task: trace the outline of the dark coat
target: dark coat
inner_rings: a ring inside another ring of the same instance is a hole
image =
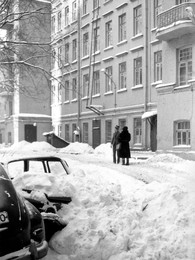
[[[127,129],[122,129],[124,130],[120,133],[119,138],[118,137],[120,143],[121,143],[119,151],[119,157],[122,158],[130,158],[131,156],[130,152],[130,148],[129,143],[131,139],[131,135],[128,131]]]

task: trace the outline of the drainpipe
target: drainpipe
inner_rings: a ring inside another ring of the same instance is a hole
[[[145,0],[145,80],[144,97],[144,112],[148,111],[147,110],[148,94],[148,85],[149,87],[148,78],[148,74],[149,70],[148,68],[149,64],[148,53],[148,20],[148,0]],[[144,144],[146,150],[147,148],[147,141],[148,137],[147,136],[148,132],[147,127],[147,120],[143,120],[145,121],[144,130],[144,138],[145,136]]]
[[[81,128],[80,123],[81,105],[81,87],[81,11],[80,0],[78,0],[78,19],[77,17],[78,23],[78,40],[77,38],[78,44],[78,54],[77,58],[78,66],[78,80],[77,78],[78,84],[77,83],[78,88],[77,91],[78,93],[77,98],[78,106],[77,123],[77,127],[79,131],[79,141],[81,141]]]

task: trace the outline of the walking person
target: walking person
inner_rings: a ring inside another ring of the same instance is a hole
[[[118,139],[121,145],[120,146],[119,153],[119,157],[122,158],[122,164],[124,165],[126,165],[124,164],[129,165],[129,159],[131,156],[129,143],[131,139],[131,135],[128,130],[128,127],[126,126],[124,126],[122,131],[119,136]]]
[[[118,163],[120,162],[119,153],[118,147],[119,143],[119,142],[118,138],[120,134],[119,130],[119,126],[117,124],[115,127],[115,133],[114,131],[113,136],[111,142],[112,147],[113,151],[113,162],[116,163],[116,162]]]

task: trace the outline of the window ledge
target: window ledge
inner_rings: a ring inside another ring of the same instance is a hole
[[[157,86],[157,85],[162,83],[162,80],[158,80],[160,81],[156,81],[152,83],[151,82],[151,86]]]
[[[173,146],[173,149],[178,150],[182,149],[182,150],[186,149],[187,150],[191,149],[191,145],[177,145]]]
[[[105,48],[104,47],[104,51],[107,51],[114,48],[111,44],[110,46],[109,46]]]
[[[113,1],[114,0],[108,0],[103,4],[105,5]]]
[[[73,64],[77,63],[77,60],[73,60],[75,61],[72,61],[72,65]]]
[[[92,96],[92,98],[96,98],[100,97],[100,93],[98,94],[96,94]]]
[[[133,90],[143,88],[143,84],[138,84],[140,85],[136,85],[131,88]]]
[[[73,99],[72,98],[71,103],[73,103],[77,102],[77,98]]]
[[[113,93],[113,91],[109,91],[104,93],[105,96],[112,95]]]
[[[82,100],[86,100],[90,97],[86,96],[82,98]]]
[[[94,56],[100,54],[100,50],[97,51],[93,53],[92,52],[92,56]]]
[[[185,84],[187,85],[183,85],[175,87],[174,90],[177,90],[189,88],[191,85],[189,84]]]
[[[132,37],[131,39],[133,40],[143,37],[143,34],[141,33],[139,34],[138,34]]]
[[[128,42],[127,39],[126,39],[122,41],[117,43],[117,46],[119,46],[127,43]]]
[[[123,88],[118,90],[117,89],[117,93],[120,93],[128,91],[127,90],[127,88]]]
[[[65,103],[63,104],[69,104],[71,102],[68,100],[63,102]]]
[[[87,14],[83,14],[81,18],[83,19],[88,16],[89,16],[89,13],[85,13]]]
[[[89,55],[85,55],[87,56],[82,57],[82,60],[88,59],[89,57]]]

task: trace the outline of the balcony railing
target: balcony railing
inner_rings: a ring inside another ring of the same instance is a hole
[[[186,10],[187,7],[191,7],[195,12],[195,3],[184,3],[173,7],[170,9],[165,11],[158,14],[157,19],[157,28],[160,29],[160,28],[168,26],[176,22],[184,20],[190,20],[189,15],[189,14]]]

